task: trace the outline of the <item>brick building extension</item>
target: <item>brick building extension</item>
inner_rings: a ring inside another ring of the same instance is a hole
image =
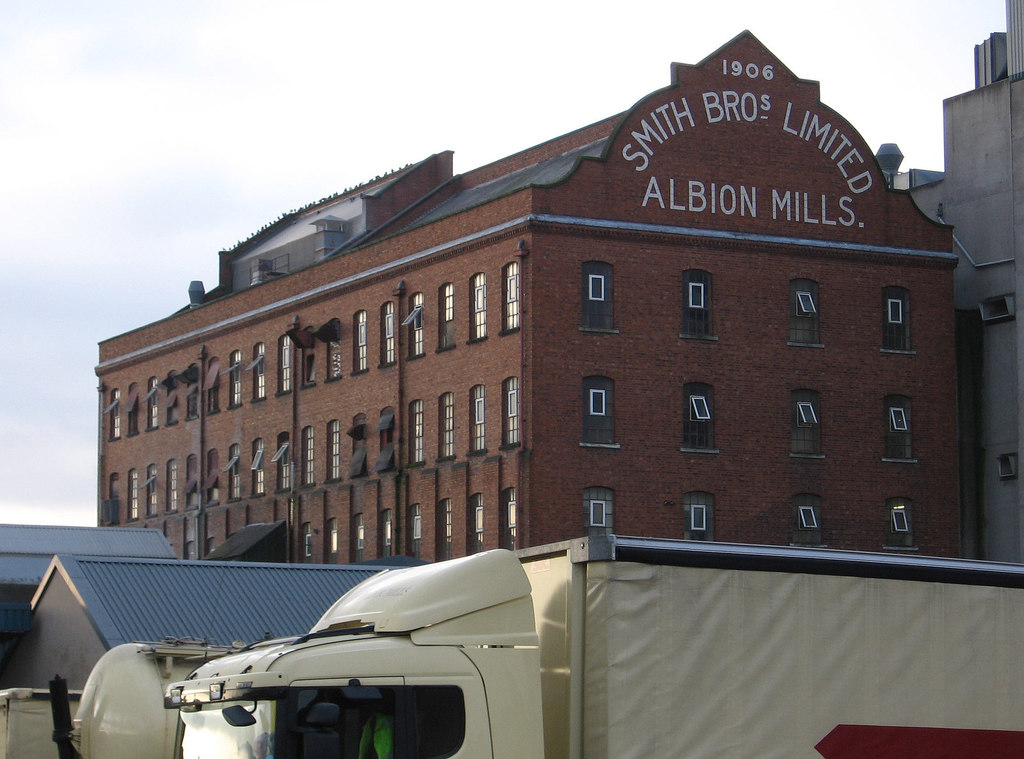
[[[957,555],[958,545],[951,232],[920,214],[906,193],[890,190],[868,146],[848,122],[819,101],[818,83],[798,79],[748,32],[696,65],[673,64],[671,85],[644,97],[631,110],[471,172],[454,176],[448,152],[284,216],[221,257],[220,284],[175,315],[100,343],[99,522],[160,528],[181,556],[202,558],[247,524],[286,521],[290,561],[342,562],[402,553],[433,560],[498,546],[523,547],[605,530],[634,535]]]

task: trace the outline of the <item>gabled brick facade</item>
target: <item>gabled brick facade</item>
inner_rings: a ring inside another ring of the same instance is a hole
[[[798,79],[748,32],[695,66],[674,64],[671,85],[642,99],[632,110],[465,175],[452,176],[446,153],[379,182],[309,207],[222,256],[222,281],[203,304],[100,345],[102,443],[99,460],[101,522],[161,528],[180,554],[201,557],[247,523],[288,520],[291,560],[335,562],[402,553],[433,559],[500,546],[523,547],[605,530],[635,535],[956,555],[958,550],[951,231],[924,218],[906,194],[889,190],[868,146],[849,123],[818,100],[818,83]],[[240,288],[231,267],[255,261],[304,224],[311,230],[346,213],[345,230],[364,225],[310,265]],[[290,387],[282,387],[280,343],[289,347]],[[170,460],[177,465],[177,504],[168,495]],[[265,397],[254,399],[255,375],[263,369]],[[157,403],[156,424],[146,428],[149,403]],[[188,418],[188,394],[196,394],[195,418]]]

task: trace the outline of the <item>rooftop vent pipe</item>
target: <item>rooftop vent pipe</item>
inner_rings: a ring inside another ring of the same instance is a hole
[[[886,181],[888,187],[892,188],[894,183],[894,179],[903,160],[904,156],[898,147],[895,143],[884,143],[879,148],[875,156],[885,177]]]
[[[203,304],[205,296],[205,288],[202,281],[194,280],[189,284],[188,291],[190,308],[195,308]]]

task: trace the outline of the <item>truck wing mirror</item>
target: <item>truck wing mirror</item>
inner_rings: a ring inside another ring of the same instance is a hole
[[[239,704],[235,704],[227,707],[222,710],[222,714],[226,722],[233,727],[246,727],[255,724],[257,720],[245,707]]]

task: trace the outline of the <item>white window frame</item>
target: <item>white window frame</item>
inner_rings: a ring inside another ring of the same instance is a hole
[[[707,532],[707,516],[708,508],[706,504],[696,503],[690,505],[690,516],[689,520],[691,532]]]
[[[802,505],[798,507],[799,521],[800,528],[809,530],[818,529],[818,524],[817,513],[815,507],[810,505]]]
[[[711,417],[710,408],[706,396],[700,395],[692,395],[690,398],[691,421],[710,421]]]
[[[603,499],[592,499],[589,503],[589,508],[590,526],[597,527],[606,527],[608,522],[607,517],[607,501]]]
[[[811,427],[818,424],[818,418],[814,403],[810,401],[797,401],[798,421],[798,426],[805,427]]]
[[[481,313],[486,312],[486,283],[479,283],[474,288],[474,313]]]
[[[892,406],[889,409],[890,430],[894,432],[905,432],[909,430],[908,416],[904,407]]]
[[[889,298],[887,302],[887,321],[891,324],[904,324],[904,303],[902,299],[898,298]]]
[[[506,286],[507,290],[506,297],[506,302],[511,303],[515,303],[519,301],[519,276],[518,272],[514,272],[510,269],[506,279]]]
[[[1001,454],[997,457],[998,475],[1001,480],[1014,479],[1018,476],[1018,470],[1017,453],[1009,453]]]
[[[706,288],[704,282],[688,282],[688,307],[702,310],[706,308]]]
[[[606,288],[605,275],[601,274],[588,274],[588,299],[592,301],[606,301]]]
[[[910,533],[910,526],[909,517],[905,508],[901,507],[893,507],[891,510],[891,520],[893,532],[898,533]]]
[[[592,416],[607,416],[607,390],[596,388],[589,389],[589,414]]]
[[[287,456],[290,443],[283,443],[271,459],[271,463],[277,463],[282,462],[287,463]]]
[[[804,290],[796,292],[796,315],[804,317],[809,317],[814,316],[817,312],[817,308],[814,299],[813,293],[809,291]]]

